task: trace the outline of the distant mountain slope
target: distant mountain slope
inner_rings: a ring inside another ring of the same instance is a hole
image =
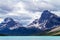
[[[60,37],[60,26],[57,27],[48,32],[47,31],[47,35],[59,35]]]

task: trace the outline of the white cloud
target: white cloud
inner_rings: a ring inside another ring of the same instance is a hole
[[[14,4],[14,8],[13,12],[8,13],[7,15],[17,16],[21,16],[24,15],[28,17],[37,18],[40,13],[41,12],[36,12],[34,13],[29,11],[25,9],[24,8],[24,3],[21,2],[17,3],[15,6]]]
[[[3,18],[0,18],[0,24],[3,20]]]
[[[60,17],[60,11],[50,11],[54,14],[55,14]]]
[[[47,0],[49,1],[45,0],[47,2],[51,4],[56,7],[55,10],[60,11],[60,0]]]
[[[15,16],[17,20],[19,19],[19,21],[21,20],[22,22],[29,21],[29,23],[36,19],[38,19],[41,15],[41,11],[46,10],[46,9],[54,11],[59,10],[60,10],[60,1],[58,0],[1,0],[0,3],[0,7],[2,5],[7,7],[5,8],[9,8],[13,10],[7,13],[9,14],[5,14],[4,16],[0,16],[0,17],[4,18],[3,17],[5,18],[6,17]],[[59,15],[60,12],[54,12],[58,15]],[[27,21],[26,19],[27,17]],[[5,9],[5,11],[6,11],[6,10]],[[15,17],[13,17],[13,18],[14,18]],[[22,19],[20,19],[20,18],[21,18]],[[30,19],[29,20],[29,18],[30,18]],[[25,19],[25,20],[24,21],[24,19]],[[17,18],[18,18],[18,19],[17,19]]]
[[[60,10],[60,6],[59,8],[60,4],[60,1],[58,0],[21,0],[24,4],[25,2],[25,9],[29,10],[30,11],[36,11],[34,12],[39,11],[45,10],[48,9],[46,10],[56,11]]]
[[[25,23],[27,25],[33,21],[34,20],[40,17],[41,13],[42,12],[36,12],[34,13],[29,11],[25,9],[24,8],[24,3],[20,2],[18,3],[13,6],[14,8],[14,10],[13,11],[8,13],[8,14],[5,15],[10,16],[15,16],[19,19],[21,19],[16,21],[20,21],[22,24]]]
[[[15,4],[21,0],[0,0],[0,5],[8,5],[6,6],[10,5],[8,6],[12,5],[11,6]]]

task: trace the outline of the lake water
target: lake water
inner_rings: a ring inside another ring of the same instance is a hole
[[[0,40],[60,40],[60,36],[0,36]]]

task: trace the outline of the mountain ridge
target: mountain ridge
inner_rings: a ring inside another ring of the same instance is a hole
[[[4,19],[5,20],[1,23],[0,24],[0,34],[2,34],[14,36],[16,35],[17,36],[22,35],[20,36],[33,35],[47,35],[45,34],[51,31],[51,30],[55,30],[56,32],[55,28],[58,28],[60,25],[60,17],[59,17],[56,15],[47,10],[44,10],[42,13],[41,17],[39,19],[35,19],[31,24],[27,25],[27,27],[25,27],[20,23],[16,21],[11,18],[8,17]]]
[[[31,25],[35,26],[32,24],[36,24],[34,25],[38,24],[40,29],[45,30],[49,29],[53,29],[54,27],[55,26],[60,25],[60,17],[59,17],[56,15],[47,10],[43,11],[43,12],[41,16],[38,20],[39,21],[35,23],[37,24],[33,23],[34,21],[29,25]]]

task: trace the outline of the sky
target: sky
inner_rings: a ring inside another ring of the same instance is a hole
[[[58,0],[0,0],[0,24],[6,17],[10,17],[17,21],[26,26],[26,25],[30,24],[33,20],[40,18],[43,11],[46,10],[53,11],[51,12],[59,16],[60,16],[60,1]]]

